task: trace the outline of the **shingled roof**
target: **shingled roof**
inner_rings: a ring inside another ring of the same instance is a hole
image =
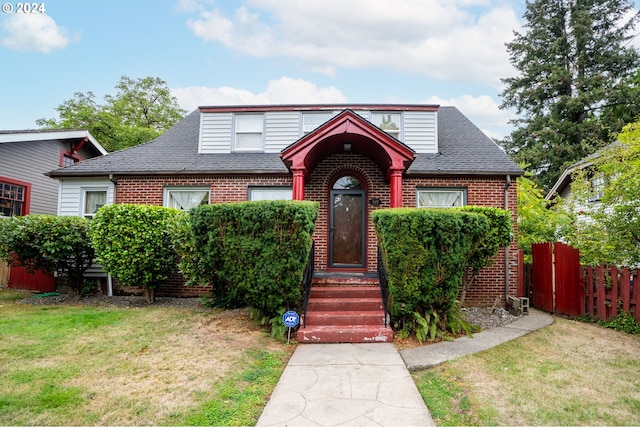
[[[198,108],[159,137],[147,143],[80,162],[70,166],[52,171],[48,175],[54,177],[67,177],[123,175],[225,174],[290,173],[277,153],[250,153],[198,154],[198,146],[200,119],[200,112]],[[429,154],[418,154],[407,172],[410,175],[451,174],[456,175],[520,175],[524,172],[514,163],[512,159],[460,112],[454,107],[440,107],[438,111],[438,139],[439,153]]]

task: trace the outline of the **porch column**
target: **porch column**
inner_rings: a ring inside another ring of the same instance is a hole
[[[390,172],[390,207],[393,208],[398,207],[402,207],[402,170],[392,169]]]
[[[305,169],[293,169],[293,183],[292,196],[293,200],[304,200]]]

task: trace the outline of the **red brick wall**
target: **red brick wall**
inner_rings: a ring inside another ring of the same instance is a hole
[[[305,183],[305,199],[319,202],[320,208],[314,236],[316,258],[315,269],[319,272],[328,271],[329,187],[335,179],[345,174],[352,173],[362,178],[367,192],[366,199],[379,198],[382,202],[379,207],[373,207],[367,203],[367,216],[372,210],[389,207],[389,184],[376,164],[366,157],[349,153],[332,155],[319,163]],[[211,191],[210,202],[217,203],[243,201],[248,200],[248,186],[292,186],[292,175],[238,176],[170,176],[148,177],[120,177],[116,189],[116,203],[137,203],[163,205],[164,186],[190,186],[209,187]],[[467,204],[504,208],[504,192],[506,181],[504,177],[422,177],[404,176],[403,181],[403,206],[416,207],[417,188],[436,187],[466,188]],[[466,305],[488,306],[493,305],[497,297],[504,303],[505,287],[504,264],[504,251],[500,251],[493,266],[483,270],[467,294]],[[200,296],[208,292],[209,288],[185,287],[183,277],[177,271],[170,277],[166,287],[158,291],[158,296]],[[367,221],[367,272],[375,272],[377,267],[377,243],[372,223]],[[517,288],[517,246],[514,240],[509,250],[509,292],[515,295]],[[514,179],[508,189],[509,208],[513,213],[514,224],[516,219],[516,187]]]

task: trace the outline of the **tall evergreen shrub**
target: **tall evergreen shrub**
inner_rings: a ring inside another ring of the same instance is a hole
[[[378,210],[371,213],[388,276],[389,292],[388,309],[395,328],[411,332],[415,312],[421,314],[429,312],[441,313],[440,318],[444,318],[455,302],[467,264],[469,255],[487,233],[489,229],[487,218],[480,214],[448,209],[395,208]]]
[[[304,201],[261,201],[199,206],[190,211],[191,237],[196,256],[192,269],[199,280],[206,280],[214,286],[214,292],[218,298],[227,294],[259,311],[261,315],[272,318],[286,309],[299,309],[301,301],[301,283],[310,252],[318,209],[317,203]]]

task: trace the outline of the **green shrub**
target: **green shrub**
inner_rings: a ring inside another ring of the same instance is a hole
[[[428,313],[432,319],[434,311],[440,319],[446,319],[446,315],[454,305],[470,255],[489,231],[488,219],[480,214],[450,209],[395,208],[374,211],[371,215],[377,235],[388,277],[389,291],[388,308],[394,328],[408,332],[413,332],[416,313],[424,319]]]
[[[154,303],[155,289],[162,285],[174,267],[175,253],[169,230],[180,214],[178,210],[157,206],[124,204],[102,206],[91,221],[90,233],[91,241],[96,251],[99,263],[124,286],[139,286],[144,288],[149,302]]]
[[[226,298],[246,304],[259,311],[262,316],[272,319],[286,309],[300,309],[301,285],[311,247],[318,207],[316,202],[290,201],[261,201],[199,206],[190,211],[191,237],[195,255],[191,270],[193,281],[205,281],[213,286],[216,298]]]
[[[76,294],[80,294],[84,287],[84,273],[91,264],[94,256],[94,251],[90,244],[88,233],[88,220],[79,217],[36,214],[19,217],[14,217],[0,220],[0,257],[7,261],[11,266],[21,266],[30,272],[41,270],[58,275],[57,283],[69,286]]]
[[[499,249],[507,247],[512,241],[514,237],[513,226],[513,220],[509,211],[502,209],[492,207],[474,206],[465,206],[457,209],[464,211],[481,214],[487,218],[489,229],[487,233],[473,249],[467,260],[467,268],[465,272],[460,299],[460,304],[464,305],[465,298],[467,290],[473,285],[478,274],[482,269],[491,265],[495,260],[494,256],[498,253]]]

